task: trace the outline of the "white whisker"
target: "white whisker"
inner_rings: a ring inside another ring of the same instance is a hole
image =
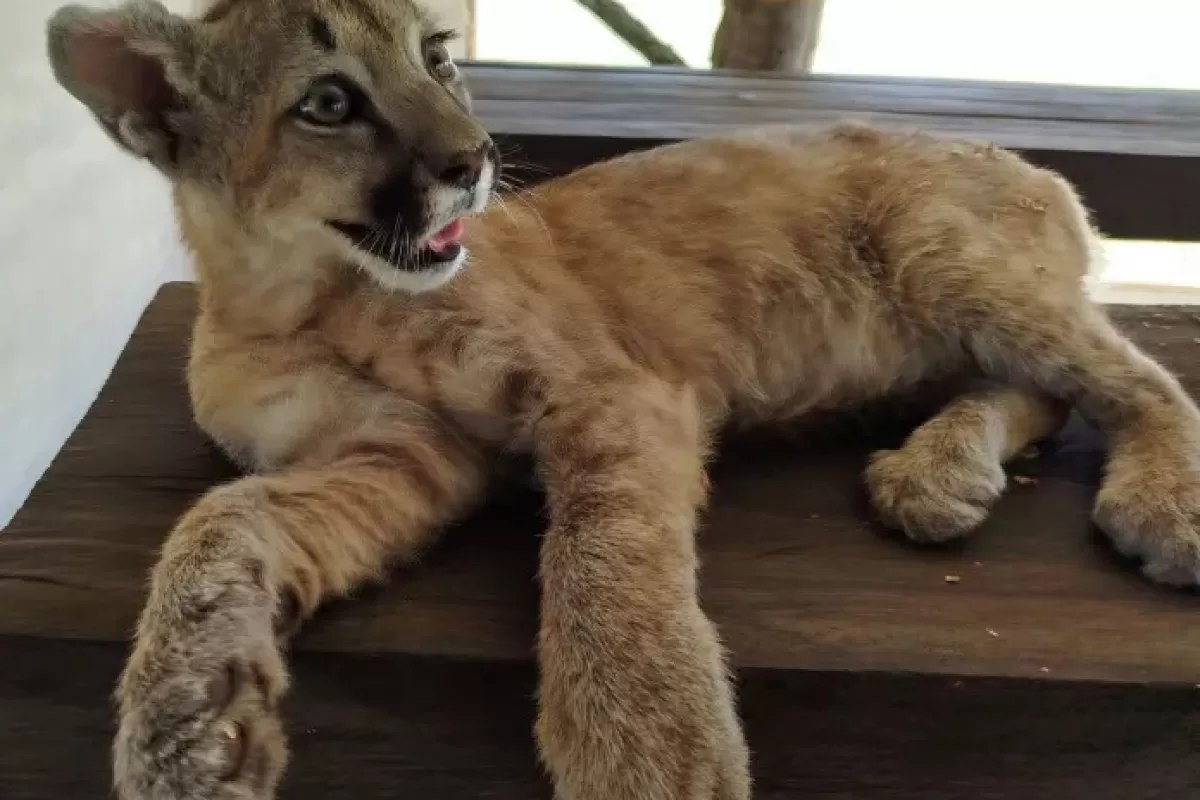
[[[524,192],[513,192],[510,197],[521,203],[535,219],[539,225],[548,243],[555,258],[557,258],[556,248],[548,225],[533,201],[524,196]]]
[[[494,189],[489,193],[491,198],[508,218],[513,225],[517,226],[517,220],[506,201],[499,192]]]

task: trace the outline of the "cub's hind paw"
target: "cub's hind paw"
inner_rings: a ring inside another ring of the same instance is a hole
[[[874,508],[884,523],[903,532],[912,540],[927,543],[944,542],[964,536],[982,523],[1005,488],[1006,478],[1002,466],[996,461],[963,457],[935,460],[912,454],[910,445],[900,450],[883,450],[872,454],[865,476]]]
[[[1143,572],[1157,582],[1175,586],[1200,586],[1200,475],[1181,480],[1165,478],[1172,473],[1147,469],[1113,471],[1096,498],[1094,518],[1099,528],[1106,533],[1118,550],[1125,555],[1141,559]]]

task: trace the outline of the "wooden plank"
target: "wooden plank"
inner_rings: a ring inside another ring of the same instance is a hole
[[[571,67],[502,64],[476,61],[463,65],[477,101],[514,101],[542,99],[551,104],[572,101],[597,104],[597,112],[583,121],[608,123],[590,133],[605,136],[630,135],[669,138],[678,132],[660,127],[687,121],[692,106],[737,108],[752,116],[764,108],[821,109],[848,112],[963,117],[1032,123],[1041,120],[1093,123],[1125,122],[1144,127],[1158,135],[1146,137],[1135,152],[1195,155],[1200,134],[1193,127],[1200,118],[1200,91],[1061,86],[1026,83],[829,75],[794,76],[755,72],[633,68]],[[659,119],[614,120],[602,106],[634,100],[658,107]],[[1183,150],[1145,150],[1157,143]],[[724,127],[748,124],[737,119],[724,121]]]
[[[816,127],[848,119],[867,120],[882,126],[988,140],[1021,151],[1037,163],[1058,170],[1077,185],[1107,234],[1120,238],[1200,240],[1200,221],[1190,203],[1200,187],[1200,92],[1090,88],[955,81],[709,72],[692,70],[564,68],[473,63],[466,67],[480,116],[492,132],[538,169],[513,171],[528,183],[624,152],[753,125],[785,124]]]
[[[1190,800],[1200,792],[1194,744],[1200,697],[1196,689],[1090,684],[742,670],[738,675],[740,704],[751,749],[757,800],[1142,800]],[[301,652],[293,658],[294,688],[284,709],[293,755],[281,797],[290,800],[393,800],[397,797],[436,797],[440,800],[551,800],[533,751],[534,675],[532,664],[432,659],[392,654],[356,655]],[[112,712],[108,699],[126,652],[123,644],[0,637],[0,725],[0,781],[6,800],[109,797]]]
[[[965,676],[1172,684],[1200,684],[1200,638],[1193,634],[1200,598],[1151,586],[1113,556],[1094,534],[1087,517],[1102,458],[1102,445],[1091,429],[1076,423],[1057,440],[1053,453],[1019,467],[1040,483],[1011,491],[984,528],[960,549],[921,551],[879,535],[864,504],[860,473],[867,451],[903,436],[902,428],[801,446],[745,444],[730,449],[715,473],[716,495],[702,534],[704,599],[742,668],[907,672]],[[126,637],[142,601],[143,576],[163,535],[201,490],[233,474],[189,421],[180,369],[194,307],[193,286],[165,286],[146,314],[99,400],[0,541],[0,633],[113,641]],[[354,602],[330,608],[299,638],[297,649],[326,652],[383,652],[505,661],[528,661],[533,643],[537,536],[544,525],[538,498],[531,494],[505,493],[506,499],[452,532],[418,569]],[[1149,352],[1180,373],[1190,392],[1200,391],[1194,340],[1200,336],[1200,314],[1182,309],[1117,309],[1116,318]],[[945,583],[945,574],[961,575],[958,584]]]

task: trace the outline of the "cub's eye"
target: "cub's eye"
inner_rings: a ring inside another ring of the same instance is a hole
[[[333,127],[345,124],[353,120],[357,112],[356,93],[345,81],[337,78],[325,78],[315,82],[295,109],[296,114],[303,122],[320,127]]]
[[[458,70],[445,43],[450,38],[450,34],[442,34],[430,40],[426,46],[426,60],[428,69],[438,80],[449,81],[456,77]]]

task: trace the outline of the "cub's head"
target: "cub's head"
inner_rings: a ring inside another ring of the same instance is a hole
[[[89,108],[102,127],[120,146],[152,163],[174,183],[181,206],[204,209],[203,216],[261,240],[298,243],[316,258],[327,254],[365,269],[385,286],[420,292],[448,281],[464,261],[461,218],[486,206],[500,163],[490,138],[471,114],[468,93],[445,44],[453,36],[412,0],[211,0],[197,19],[175,16],[156,3],[140,0],[115,9],[61,8],[48,22],[49,56],[59,83]]]

